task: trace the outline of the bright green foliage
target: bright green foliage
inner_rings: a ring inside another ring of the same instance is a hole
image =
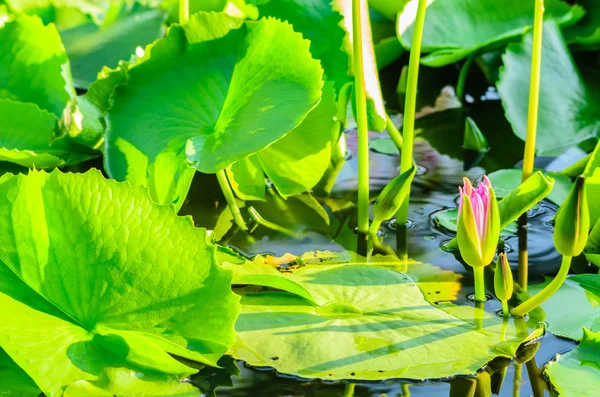
[[[45,11],[50,8],[65,9],[71,9],[78,10],[83,13],[92,16],[95,20],[100,21],[106,10],[104,6],[106,3],[93,0],[5,0],[10,9],[16,12],[37,13]]]
[[[187,193],[195,169],[212,174],[262,149],[292,130],[320,100],[322,71],[318,62],[312,59],[308,50],[309,43],[291,29],[291,25],[272,19],[265,19],[240,25],[240,21],[222,14],[198,13],[183,27],[175,25],[170,28],[166,38],[154,43],[149,58],[128,71],[128,84],[118,86],[113,93],[113,102],[108,114],[105,154],[105,166],[111,177],[150,187],[151,196],[160,203],[182,203]]]
[[[585,168],[583,174],[586,178],[586,186],[589,210],[590,212],[590,221],[591,225],[595,225],[600,219],[600,200],[596,200],[600,192],[600,144],[598,144],[592,154],[592,155]]]
[[[582,326],[595,332],[600,331],[600,275],[579,275],[575,276],[569,276],[559,290],[540,306],[546,315],[542,317],[533,316],[529,323],[533,326],[536,322],[544,320],[548,323],[548,330],[555,335],[580,341],[582,337]],[[552,281],[548,278],[544,283],[528,286],[528,293],[534,296]]]
[[[239,308],[238,299],[230,290],[231,272],[222,269],[215,259],[215,246],[209,242],[206,230],[194,228],[190,219],[177,217],[169,207],[154,205],[143,188],[104,179],[97,170],[81,174],[46,173],[33,171],[28,175],[4,175],[0,180],[0,253],[0,303],[3,312],[0,327],[0,345],[49,397],[60,396],[63,388],[77,381],[89,381],[99,387],[121,381],[114,377],[111,368],[126,368],[127,372],[162,382],[174,381],[195,371],[171,357],[168,353],[213,366],[235,338],[233,327]]]
[[[346,82],[353,82],[352,17],[351,13],[352,5],[350,0],[336,0],[332,2],[323,0],[290,0],[272,0],[263,5],[259,6],[260,15],[271,16],[285,20],[292,24],[295,30],[311,41],[310,50],[313,57],[321,61],[327,79],[335,82],[335,88],[338,93]],[[385,128],[385,109],[378,76],[377,64],[375,59],[373,41],[371,35],[369,16],[366,12],[362,19],[363,35],[362,33],[365,70],[365,85],[367,96],[367,111],[370,130],[381,131]],[[367,10],[366,5],[360,9]]]
[[[579,176],[575,182],[567,198],[558,211],[556,217],[554,236],[554,244],[558,252],[566,256],[576,256],[580,255],[586,245],[590,228],[590,219],[586,191],[585,177]]]
[[[53,25],[44,26],[41,20],[37,17],[23,15],[12,21],[6,23],[0,30],[0,98],[8,98],[16,101],[36,103],[41,109],[52,112],[57,118],[61,118],[68,103],[75,95],[69,69],[69,62],[57,31]]]
[[[563,355],[557,355],[557,361],[549,364],[545,371],[550,381],[560,396],[567,397],[590,397],[595,396],[598,392],[598,386],[600,382],[600,332],[593,332],[584,328],[583,331],[584,335],[580,344],[573,350]]]
[[[266,263],[266,259],[258,258],[250,270],[244,265],[231,265],[244,281],[251,282],[249,271],[255,271],[254,283],[274,286],[273,278],[283,279],[276,286],[289,292],[265,292],[245,295],[242,299],[243,310],[236,324],[238,341],[232,350],[233,355],[253,365],[273,367],[283,373],[309,378],[378,380],[393,377],[413,379],[438,378],[452,375],[473,373],[495,356],[511,356],[527,335],[516,335],[512,323],[507,325],[506,333],[502,335],[502,320],[495,315],[469,307],[458,307],[451,304],[433,305],[426,300],[417,282],[411,276],[394,270],[396,263],[383,261],[382,267],[375,265],[381,261],[374,257],[374,263],[355,261],[343,263],[338,255],[330,262],[319,253],[303,255],[300,265],[290,266],[277,262]],[[454,288],[455,282],[449,282],[446,288],[439,283],[434,287],[445,295]],[[286,267],[287,272],[273,272],[273,266]],[[477,329],[482,320],[485,327]],[[426,269],[431,278],[431,266]]]
[[[422,52],[431,53],[422,59],[422,63],[429,66],[444,66],[468,57],[470,54],[503,46],[508,42],[519,38],[533,22],[534,2],[517,0],[433,0],[427,11],[427,18],[423,35]],[[585,12],[581,6],[570,6],[567,2],[560,0],[545,0],[545,17],[553,16],[562,26],[572,24],[581,19]],[[414,8],[408,5],[398,20],[398,34],[404,47],[410,49],[413,32]]]
[[[407,194],[409,193],[411,184],[416,173],[416,168],[414,166],[407,171],[399,175],[387,184],[380,194],[375,202],[373,209],[375,220],[381,221],[391,219],[397,212],[406,199]]]
[[[0,348],[0,395],[4,397],[39,397],[41,392],[37,386],[25,372],[15,364],[13,360]]]
[[[245,200],[264,200],[266,187],[265,174],[284,198],[304,192],[313,188],[319,181],[329,166],[331,155],[331,136],[338,128],[334,118],[336,110],[335,94],[331,83],[327,83],[324,87],[321,101],[298,126],[274,143],[266,148],[231,165],[227,170],[228,176],[234,190],[239,197]]]
[[[396,1],[382,0],[370,0],[368,5],[383,15],[387,18],[395,22],[397,17],[398,13],[402,12],[405,6],[411,0],[400,0]]]
[[[559,28],[555,21],[544,22],[539,113],[536,144],[537,155],[550,156],[558,155],[568,148],[596,135],[600,127],[600,120],[595,102],[579,73]],[[500,75],[498,90],[508,118],[516,135],[524,141],[526,134],[529,75],[531,63],[532,34],[528,33],[520,44],[511,44],[503,56],[504,68]]]
[[[562,204],[566,198],[571,188],[572,184],[571,180],[564,175],[557,173],[541,171],[535,178],[542,183],[541,187],[547,185],[550,181],[554,181],[551,192],[544,197],[558,205]],[[494,172],[488,175],[494,187],[496,194],[500,197],[507,196],[513,190],[520,186],[522,178],[522,173],[521,169],[503,169]],[[537,199],[536,203],[541,200]],[[542,174],[544,178],[542,180]]]
[[[131,4],[123,3],[118,3],[120,9],[114,21],[106,21],[101,27],[91,21],[87,23],[61,32],[62,39],[71,63],[71,68],[74,82],[79,87],[88,87],[90,83],[96,80],[96,76],[104,67],[115,68],[120,60],[128,60],[135,52],[137,47],[144,47],[164,35],[163,22],[165,18],[165,12],[159,8],[154,8],[136,3]]]
[[[495,270],[494,281],[494,290],[496,295],[499,300],[506,301],[512,298],[513,291],[513,280],[511,268],[505,253],[500,253],[498,257]]]
[[[577,3],[585,8],[586,12],[585,16],[576,25],[568,27],[565,31],[565,36],[568,42],[585,49],[598,49],[600,46],[600,2],[593,0],[579,0]]]

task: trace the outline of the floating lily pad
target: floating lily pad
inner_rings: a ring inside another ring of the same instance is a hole
[[[550,381],[560,396],[569,397],[588,397],[595,396],[598,392],[598,386],[600,383],[600,332],[593,332],[587,329],[583,329],[583,338],[580,344],[573,350],[563,355],[557,355],[556,361],[549,364],[545,371]]]
[[[544,22],[539,112],[539,117],[536,142],[536,151],[541,156],[555,156],[589,138],[596,137],[600,128],[600,119],[598,115],[598,104],[581,77],[559,28],[555,21]],[[498,89],[507,117],[511,124],[515,133],[520,139],[525,140],[526,131],[531,61],[532,32],[526,34],[523,41],[517,44],[511,44],[503,56],[504,69],[500,74]],[[521,2],[529,5],[533,2]]]
[[[331,137],[338,125],[334,119],[336,109],[335,94],[331,83],[327,83],[324,87],[321,102],[307,116],[299,125],[279,140],[262,150],[231,165],[227,170],[230,182],[237,196],[245,200],[265,200],[266,183],[265,176],[272,182],[281,196],[285,198],[311,190],[319,182],[329,165],[331,157]]]
[[[108,116],[105,151],[105,167],[112,178],[150,187],[151,196],[160,203],[174,203],[179,207],[186,196],[195,169],[208,173],[214,173],[262,149],[296,127],[320,100],[322,69],[310,55],[309,42],[293,31],[291,25],[270,18],[244,24],[239,20],[222,14],[198,13],[185,26],[173,25],[165,38],[153,44],[149,58],[128,71],[128,83],[116,87]]]
[[[474,373],[487,362],[497,356],[512,357],[520,344],[530,337],[525,333],[517,334],[512,320],[503,320],[497,316],[472,307],[459,307],[449,303],[433,304],[426,299],[418,282],[409,273],[398,272],[394,263],[387,263],[383,266],[362,262],[336,264],[321,260],[318,253],[297,259],[289,266],[258,257],[253,264],[231,265],[235,272],[247,282],[274,287],[284,291],[270,291],[244,295],[242,299],[242,312],[236,324],[238,340],[231,351],[234,356],[252,365],[273,367],[280,372],[307,378],[376,380],[398,377],[413,379],[435,378]],[[437,283],[436,288],[443,292],[444,286]]]
[[[554,295],[540,306],[545,311],[545,318],[533,318],[532,322],[544,320],[548,323],[548,330],[555,335],[579,341],[583,336],[582,326],[595,332],[600,331],[600,275],[578,275],[568,277],[566,281]],[[548,279],[542,284],[528,286],[528,293],[534,295],[543,289],[552,279]]]
[[[71,63],[71,68],[74,82],[78,87],[87,88],[94,80],[103,67],[115,68],[120,60],[127,60],[134,54],[137,47],[144,47],[164,35],[163,21],[166,15],[164,10],[143,5],[139,3],[128,4],[123,2],[114,20],[99,26],[92,21],[61,32],[61,37]]]
[[[84,380],[97,387],[106,387],[122,381],[122,375],[115,375],[114,369],[123,368],[127,377],[144,377],[142,384],[151,380],[161,383],[178,381],[196,371],[173,358],[170,354],[213,366],[233,342],[235,336],[233,326],[239,310],[239,299],[230,290],[231,274],[216,262],[214,245],[209,242],[206,230],[194,228],[190,219],[177,217],[169,206],[159,207],[151,201],[145,189],[104,179],[97,170],[79,174],[48,173],[33,171],[27,176],[6,174],[0,178],[0,222],[6,226],[0,229],[0,304],[3,313],[0,325],[0,347],[31,377],[48,397],[61,396],[63,388]]]
[[[422,52],[430,54],[422,58],[422,63],[429,66],[444,66],[463,59],[476,52],[500,47],[512,40],[518,39],[533,22],[534,2],[517,0],[501,1],[477,0],[434,0],[429,2],[423,34]],[[562,25],[573,24],[583,17],[585,10],[579,5],[572,6],[562,0],[545,0],[545,16],[554,18]],[[404,47],[410,49],[414,29],[413,24],[416,13],[416,0],[412,0],[404,9],[398,20],[398,34]]]

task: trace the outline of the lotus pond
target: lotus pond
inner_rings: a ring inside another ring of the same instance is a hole
[[[0,0],[0,397],[197,396],[546,396],[589,397],[599,395],[600,383],[600,3],[594,0],[156,0]]]

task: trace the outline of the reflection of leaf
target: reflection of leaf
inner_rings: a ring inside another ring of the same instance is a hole
[[[106,26],[100,27],[92,21],[61,32],[61,37],[71,62],[71,68],[75,84],[79,87],[88,87],[90,83],[96,80],[96,75],[104,66],[112,68],[116,67],[120,60],[127,60],[134,54],[137,47],[143,47],[162,36],[164,32],[162,24],[165,17],[164,11],[159,8],[153,8],[136,3],[131,4],[123,3],[115,21]]]
[[[600,331],[600,306],[598,305],[600,297],[597,293],[597,289],[600,284],[600,275],[586,275],[584,276],[570,276],[555,294],[551,296],[548,300],[540,306],[545,312],[545,320],[549,325],[548,330],[552,333],[559,336],[576,340],[581,340],[582,336],[582,326],[595,331]],[[543,289],[552,279],[547,279],[545,283],[528,286],[528,293],[533,296]],[[595,291],[589,291],[595,288]],[[536,321],[535,317],[532,322]]]
[[[561,397],[580,397],[585,396],[589,397],[597,395],[600,381],[600,332],[594,332],[584,328],[582,342],[573,350],[563,355],[557,356],[557,362],[551,362],[545,370],[546,375]]]
[[[374,380],[398,377],[413,379],[435,378],[475,372],[488,361],[497,356],[512,356],[526,334],[517,335],[513,324],[507,324],[507,333],[501,336],[502,318],[470,307],[458,307],[448,303],[433,305],[426,300],[420,287],[420,283],[407,274],[396,271],[394,263],[375,258],[376,265],[357,258],[335,264],[335,258],[320,258],[318,253],[302,257],[299,265],[279,274],[279,277],[302,287],[310,293],[317,305],[290,292],[264,292],[246,295],[242,298],[243,310],[236,324],[238,341],[232,350],[234,357],[245,360],[252,365],[273,367],[281,372],[309,378]],[[422,284],[428,284],[426,291],[440,291],[441,296],[450,296],[443,290],[456,288],[455,279],[444,277],[436,280],[423,278]],[[485,325],[479,331],[474,322]],[[258,263],[253,264],[262,268],[270,265]]]
[[[82,174],[46,173],[33,171],[28,175],[6,175],[0,178],[0,223],[6,227],[0,228],[0,306],[3,312],[0,327],[0,345],[49,397],[60,396],[63,388],[76,381],[87,381],[97,386],[119,381],[110,374],[110,368],[123,368],[147,379],[153,374],[161,382],[174,381],[195,371],[172,358],[168,353],[191,360],[213,365],[234,340],[233,324],[239,310],[238,299],[230,291],[231,273],[221,268],[215,260],[215,246],[207,241],[207,230],[194,228],[188,218],[177,217],[170,207],[159,207],[150,200],[145,189],[104,179],[97,170]]]
[[[530,1],[512,0],[499,1],[479,0],[435,0],[429,2],[427,13],[427,22],[424,27],[422,47],[422,51],[429,54],[422,59],[422,63],[429,66],[441,66],[451,64],[464,58],[477,51],[501,46],[507,42],[521,36],[527,27],[532,25],[534,9],[534,3]],[[545,0],[545,15],[555,17],[561,24],[572,24],[581,18],[585,11],[579,6],[571,6],[562,0]],[[413,32],[414,9],[409,4],[398,20],[398,33],[405,48],[410,48]],[[412,0],[412,4],[418,0]]]
[[[569,50],[555,21],[550,20],[544,23],[539,113],[536,143],[536,150],[539,155],[547,156],[559,155],[569,148],[589,138],[596,136],[600,130],[600,119],[598,115],[598,105],[588,90],[573,60]],[[532,38],[532,33],[527,33],[521,43],[510,45],[503,57],[505,68],[500,74],[498,85],[498,91],[507,115],[515,133],[520,139],[525,140],[527,119],[528,91],[530,77]],[[520,2],[524,4],[529,4],[533,6],[533,2]],[[558,80],[562,84],[555,84]]]
[[[270,18],[244,24],[240,20],[215,13],[197,13],[184,26],[174,25],[169,29],[167,37],[153,44],[149,58],[128,71],[128,84],[118,86],[114,91],[112,105],[108,113],[108,129],[106,134],[105,167],[112,178],[148,186],[154,199],[160,203],[175,203],[180,206],[187,193],[194,171],[190,164],[202,172],[214,173],[276,141],[296,126],[319,101],[322,71],[318,61],[311,58],[307,42],[287,24]],[[147,131],[152,131],[151,140]]]
[[[282,138],[259,152],[231,165],[227,170],[229,178],[236,195],[245,200],[264,200],[266,188],[265,175],[269,178],[277,190],[284,198],[305,192],[313,188],[319,181],[329,166],[331,154],[331,147],[330,143],[333,128],[337,125],[334,119],[336,109],[335,94],[331,84],[327,83],[324,87],[321,101],[298,126],[288,133]]]

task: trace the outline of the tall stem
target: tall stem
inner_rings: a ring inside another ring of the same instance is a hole
[[[532,54],[531,70],[527,128],[522,173],[522,180],[523,182],[530,177],[533,172],[535,152],[536,135],[538,120],[539,94],[541,75],[542,41],[543,26],[544,0],[535,0],[535,6]]]
[[[518,282],[523,291],[527,291],[528,281],[528,215],[526,211],[519,218],[517,223],[518,227],[517,231],[518,241]]]
[[[369,227],[369,157],[368,138],[367,111],[363,55],[363,51],[361,11],[368,12],[360,9],[367,0],[352,0],[353,37],[354,68],[355,84],[354,89],[356,104],[356,112],[358,135],[358,232],[367,235]]]
[[[386,129],[390,137],[400,152],[402,150],[403,142],[403,140],[401,135],[399,131],[394,124],[392,120],[388,114],[386,114]]]
[[[235,197],[227,178],[225,170],[219,170],[216,174],[219,184],[224,195],[229,208],[232,214],[234,221],[242,230],[246,231],[248,230],[239,208],[235,200]]]
[[[343,397],[352,397],[354,396],[355,384],[353,383],[347,383],[344,390]]]
[[[563,256],[561,266],[557,275],[544,289],[515,308],[511,312],[513,315],[521,317],[528,313],[532,310],[539,306],[553,295],[559,289],[566,279],[570,268],[572,256]]]
[[[509,309],[508,308],[508,303],[506,300],[502,300],[501,302],[502,306],[502,313],[503,317],[509,317],[510,313]]]
[[[182,25],[188,22],[189,20],[189,0],[180,0],[179,3],[179,24]]]
[[[482,302],[486,301],[485,291],[484,270],[485,269],[482,265],[478,267],[473,267],[475,287],[475,300]]]
[[[427,0],[419,0],[418,5],[417,13],[415,21],[409,61],[408,72],[405,106],[403,118],[403,139],[401,157],[400,174],[408,171],[413,165],[413,153],[414,131],[416,108],[417,87],[422,39],[427,5]],[[397,228],[403,227],[408,220],[408,216],[410,195],[410,190],[403,204],[398,212],[396,224]],[[407,261],[407,252],[400,252],[401,260]]]

